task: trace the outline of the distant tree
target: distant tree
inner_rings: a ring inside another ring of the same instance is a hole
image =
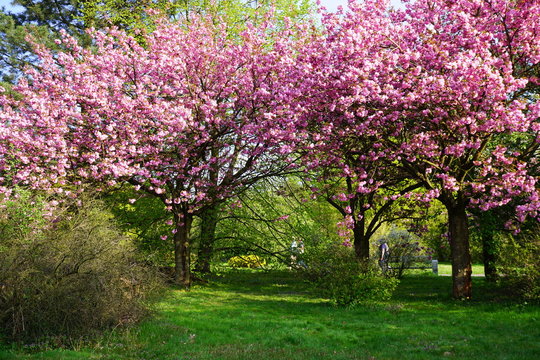
[[[338,243],[341,239],[338,235],[337,226],[340,216],[324,199],[312,199],[313,195],[310,190],[305,188],[296,175],[263,179],[231,201],[220,213],[218,230],[216,234],[216,255],[229,257],[234,255],[255,254],[286,264],[290,266],[291,246],[292,241],[304,241],[307,253],[331,243]]]
[[[10,15],[0,10],[0,32],[3,36],[0,36],[0,71],[1,81],[5,84],[13,84],[22,71],[25,66],[36,62],[37,58],[33,51],[32,45],[25,40],[29,35],[50,47],[54,47],[53,35],[49,28],[44,26],[32,25],[22,25]]]
[[[412,221],[421,213],[420,209],[415,207],[414,204],[401,197],[401,193],[405,193],[421,186],[415,184],[405,187],[405,182],[391,179],[391,175],[387,173],[383,178],[381,173],[381,179],[386,178],[386,184],[380,181],[368,190],[363,180],[367,178],[366,173],[361,176],[353,174],[355,165],[345,167],[347,174],[343,174],[340,170],[336,169],[336,165],[340,163],[339,159],[335,157],[333,165],[329,165],[324,171],[325,175],[320,176],[318,181],[312,180],[305,180],[306,184],[317,197],[325,199],[342,217],[340,234],[346,239],[346,245],[354,246],[355,254],[358,259],[368,259],[370,255],[370,241],[383,224],[407,220]],[[382,169],[372,169],[376,171],[385,171]],[[346,151],[341,155],[347,157]],[[347,239],[352,238],[352,243]],[[357,166],[360,162],[354,162]],[[333,176],[328,175],[333,172]]]

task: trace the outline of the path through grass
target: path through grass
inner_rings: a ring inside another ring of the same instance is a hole
[[[312,295],[306,285],[287,272],[269,272],[239,271],[229,273],[205,286],[195,286],[191,292],[172,290],[161,303],[156,317],[122,334],[105,338],[100,345],[79,352],[53,351],[24,355],[20,353],[0,350],[0,359],[77,359],[143,360],[266,359],[433,359],[540,359],[540,306],[504,300],[480,278],[474,278],[476,299],[470,302],[453,301],[450,297],[451,277],[413,276],[404,279],[392,300],[352,309],[335,308],[325,300]]]

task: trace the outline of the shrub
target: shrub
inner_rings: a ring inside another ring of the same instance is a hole
[[[398,230],[394,229],[385,237],[389,246],[390,257],[388,262],[389,266],[385,273],[386,276],[393,277],[400,279],[409,268],[411,266],[418,261],[417,257],[423,257],[425,256],[429,258],[433,255],[432,249],[422,246],[415,238],[412,234],[405,230]]]
[[[328,298],[338,306],[355,306],[359,304],[376,300],[386,300],[391,297],[399,281],[394,278],[389,278],[382,276],[381,270],[374,261],[357,261],[353,249],[340,245],[332,245],[324,249],[320,249],[316,254],[307,254],[306,258],[308,266],[301,271],[321,295]]]
[[[256,255],[244,255],[242,256],[237,256],[233,257],[228,260],[228,264],[232,267],[239,268],[237,267],[246,268],[257,268],[262,267],[266,265],[266,261],[260,257]]]
[[[17,217],[12,215],[22,212],[37,213],[43,208],[43,202],[36,201],[28,194],[24,194],[16,203],[9,203],[0,213],[0,303],[0,330],[8,339],[25,341],[38,339],[44,336],[64,338],[72,338],[90,335],[101,329],[135,322],[147,313],[147,303],[150,295],[160,288],[160,282],[156,274],[136,261],[132,246],[116,228],[109,215],[97,200],[87,201],[84,206],[73,211],[61,210],[62,218],[57,218],[47,227],[33,227],[34,223],[30,220],[23,226],[15,223]]]
[[[501,275],[500,280],[501,285],[507,288],[508,292],[514,296],[518,296],[526,300],[540,301],[540,295],[540,225],[535,225],[532,229],[523,233],[516,237],[509,235],[502,237],[501,242],[501,249],[497,266],[498,271]]]

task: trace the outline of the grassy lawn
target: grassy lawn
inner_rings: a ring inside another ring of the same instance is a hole
[[[172,289],[160,305],[155,317],[138,326],[123,332],[104,337],[99,344],[79,351],[64,351],[56,350],[25,354],[7,349],[0,350],[0,359],[88,359],[149,360],[220,359],[423,359],[540,359],[540,306],[515,302],[503,298],[481,278],[474,278],[475,300],[468,302],[455,301],[450,298],[451,278],[428,275],[405,277],[392,300],[350,309],[336,308],[325,300],[312,295],[306,285],[287,272],[260,272],[247,270],[228,273],[204,286],[196,286],[189,293]]]
[[[451,275],[452,273],[452,268],[450,263],[439,263],[438,266],[439,275]],[[483,264],[473,264],[472,267],[472,272],[473,276],[484,276],[484,268]]]

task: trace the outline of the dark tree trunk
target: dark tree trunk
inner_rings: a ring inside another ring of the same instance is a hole
[[[484,266],[484,271],[486,280],[491,281],[496,281],[498,276],[497,273],[496,263],[497,257],[496,255],[497,249],[493,236],[493,233],[482,233],[483,258]]]
[[[175,214],[176,232],[174,235],[175,259],[175,263],[174,280],[176,284],[189,288],[191,286],[190,239],[190,234],[193,217],[193,215],[186,212],[180,216]]]
[[[219,212],[219,206],[211,206],[202,211],[200,215],[201,223],[201,228],[200,241],[197,256],[196,272],[210,273],[210,266],[215,240],[215,235]]]
[[[453,297],[459,299],[470,299],[472,296],[472,282],[471,277],[472,271],[469,241],[469,229],[465,203],[461,197],[445,203],[448,212],[449,226],[449,237],[451,250],[452,266],[453,288]]]
[[[362,260],[368,260],[370,255],[369,243],[369,239],[366,235],[365,228],[365,219],[363,218],[354,222],[353,234],[354,236],[354,244],[355,252],[357,259]]]
[[[479,231],[481,236],[482,246],[482,254],[484,266],[484,271],[487,281],[494,281],[498,278],[496,264],[498,252],[498,246],[495,237],[498,227],[500,226],[498,222],[500,221],[493,211],[487,211],[481,213],[478,215],[480,228]]]

